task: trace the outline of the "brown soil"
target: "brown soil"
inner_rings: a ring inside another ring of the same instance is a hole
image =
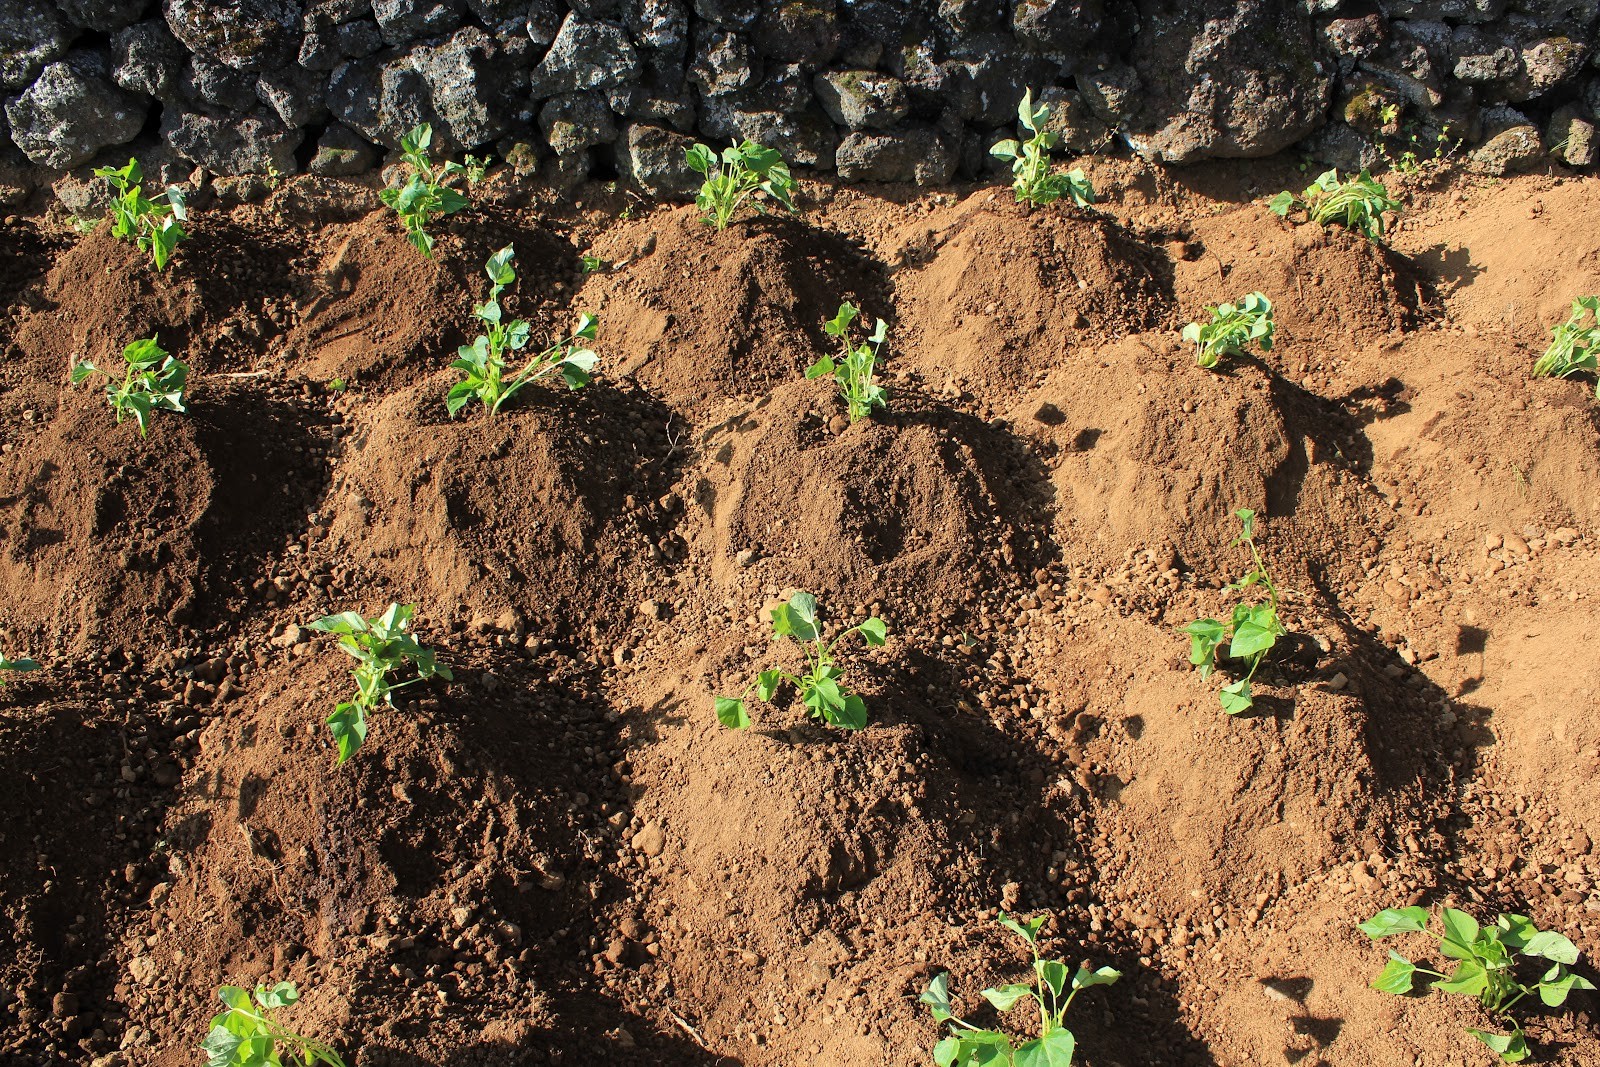
[[[1104,212],[1022,211],[993,189],[916,196],[811,186],[804,217],[751,219],[714,235],[685,207],[620,220],[605,189],[560,206],[495,188],[441,229],[437,261],[418,258],[363,187],[294,179],[261,205],[202,211],[169,272],[155,277],[102,231],[80,238],[45,218],[13,220],[1,234],[0,650],[46,662],[0,692],[0,1063],[164,1067],[193,1063],[219,984],[293,979],[305,994],[291,1018],[368,1067],[566,1064],[925,1065],[938,1032],[915,995],[941,969],[972,1013],[981,987],[1020,978],[1025,962],[992,921],[999,910],[1052,912],[1052,950],[1123,969],[1124,982],[1083,996],[1070,1019],[1086,1065],[1489,1064],[1463,1028],[1484,1023],[1470,1002],[1392,999],[1367,988],[1384,957],[1353,925],[1382,906],[1414,902],[1522,912],[1600,953],[1600,663],[1585,644],[1600,622],[1600,419],[1591,381],[1530,382],[1525,373],[1572,297],[1599,289],[1600,183],[1544,178],[1417,187],[1389,247],[1273,218],[1261,202],[1293,174],[1229,164],[1180,174],[1101,161]],[[580,393],[537,385],[497,417],[445,413],[450,361],[487,286],[482,259],[510,242],[522,277],[506,302],[548,339],[587,309],[601,315],[598,381]],[[853,736],[809,724],[796,704],[754,705],[750,732],[720,729],[710,701],[795,649],[769,641],[762,608],[799,587],[819,593],[831,623],[884,616],[889,645],[842,656],[872,718]],[[457,673],[378,714],[356,759],[336,768],[322,719],[349,686],[347,658],[303,625],[332,610],[380,611],[391,600],[419,604],[418,633]],[[1182,623],[1223,610],[1246,558],[1229,544],[1236,507],[1256,508],[1292,638],[1264,669],[1257,712],[1230,720],[1188,665]],[[123,344],[153,333],[194,367],[187,415],[156,414],[148,438],[113,420],[98,389],[62,384],[74,359],[114,364]],[[827,342],[820,326],[846,298],[890,322],[886,413],[849,426],[831,384],[800,377]],[[1257,289],[1276,303],[1279,346],[1205,373],[1176,334],[1204,306]],[[1592,996],[1525,1016],[1544,1063],[1600,1062]]]

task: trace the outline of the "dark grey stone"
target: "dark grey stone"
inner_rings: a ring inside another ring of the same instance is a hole
[[[138,20],[148,6],[147,0],[56,0],[56,5],[71,23],[86,29],[108,33],[127,27]]]
[[[1404,19],[1446,19],[1465,22],[1488,22],[1499,18],[1506,11],[1506,0],[1380,0],[1379,6],[1389,18]]]
[[[349,59],[365,58],[379,51],[383,46],[382,34],[374,21],[362,19],[339,25],[336,32],[339,49],[343,56]]]
[[[103,148],[130,142],[144,125],[148,105],[107,80],[88,76],[65,61],[47,65],[30,87],[4,107],[13,142],[35,163],[60,170],[86,163]]]
[[[531,76],[530,90],[535,97],[547,97],[558,93],[619,86],[631,81],[639,69],[639,58],[624,29],[613,24],[586,20],[573,13],[564,22],[549,50]]]
[[[198,54],[193,54],[181,78],[181,89],[184,97],[193,103],[246,112],[256,106],[255,84],[257,75],[235,69]]]
[[[491,142],[504,132],[522,86],[520,79],[499,68],[496,42],[480,29],[468,25],[443,42],[418,45],[378,66],[356,62],[346,63],[333,73],[328,86],[328,107],[339,119],[375,143],[395,148],[401,135],[419,123],[428,122],[433,128],[435,155],[454,154]]]
[[[735,108],[746,111],[775,111],[793,115],[802,113],[813,106],[815,102],[812,77],[802,65],[793,63],[768,64],[765,71],[757,82],[729,98]]]
[[[1520,102],[1534,99],[1574,82],[1592,53],[1590,45],[1564,37],[1546,37],[1531,43],[1521,50],[1520,56],[1523,73],[1511,86],[1507,94],[1509,100]]]
[[[559,155],[570,155],[600,144],[608,144],[616,138],[617,132],[611,111],[601,90],[558,95],[546,101],[539,113],[539,125],[549,146]]]
[[[565,5],[558,0],[532,0],[526,7],[526,12],[523,23],[524,34],[532,45],[548,46],[555,40],[566,14]]]
[[[306,70],[317,71],[330,71],[338,66],[346,57],[340,45],[339,27],[325,27],[308,32],[303,36],[297,59],[298,65]]]
[[[591,20],[610,17],[618,11],[621,5],[621,0],[568,0],[567,5],[572,11],[582,18]]]
[[[343,176],[361,174],[373,168],[379,160],[378,150],[353,130],[343,124],[335,123],[329,126],[318,140],[316,153],[308,167],[309,173],[325,176]]]
[[[0,89],[11,91],[23,89],[34,81],[46,65],[64,56],[74,33],[55,8],[44,0],[11,0],[0,4]]]
[[[754,54],[747,36],[738,33],[700,30],[698,34],[693,59],[688,68],[688,77],[706,96],[718,96],[732,93],[750,84],[755,78]]]
[[[1035,93],[1035,102],[1049,106],[1049,113],[1042,128],[1059,136],[1057,151],[1066,154],[1083,154],[1104,150],[1109,142],[1110,128],[1096,116],[1080,93],[1070,89],[1052,86]],[[1024,136],[1026,132],[1013,126],[1007,136]]]
[[[758,50],[766,58],[782,62],[795,62],[814,68],[825,66],[837,53],[840,42],[839,20],[831,2],[824,0],[797,3],[793,0],[780,0],[767,5],[751,32]]]
[[[1539,130],[1521,114],[1509,108],[1486,109],[1483,119],[1488,138],[1467,156],[1467,167],[1477,173],[1499,176],[1536,169],[1545,162],[1545,150]]]
[[[753,24],[760,14],[760,0],[693,0],[693,7],[695,15],[709,23],[728,29],[743,29]]]
[[[995,28],[1010,14],[1008,0],[939,0],[936,10],[937,17],[953,37]],[[1043,0],[1047,5],[1051,0]]]
[[[373,0],[373,13],[383,40],[389,44],[402,45],[420,38],[444,35],[461,25],[465,5],[464,0]]]
[[[291,174],[297,170],[294,152],[302,140],[303,132],[285,127],[274,114],[263,108],[243,114],[169,108],[162,113],[161,135],[177,154],[215,175],[242,175]]]
[[[645,127],[665,123],[682,132],[694,131],[697,112],[693,99],[687,94],[680,96],[660,96],[646,88],[638,86],[625,86],[608,90],[608,102],[612,111],[623,117],[646,121]]]
[[[1323,39],[1336,56],[1340,58],[1342,66],[1348,61],[1347,73],[1354,69],[1354,63],[1371,55],[1381,46],[1385,38],[1386,29],[1383,19],[1374,13],[1361,16],[1336,19],[1325,25],[1322,30]]]
[[[836,168],[841,179],[848,182],[915,182],[921,185],[946,184],[954,174],[958,159],[956,147],[950,143],[948,136],[931,127],[914,127],[894,133],[852,132],[844,138],[837,149]]]
[[[291,65],[276,71],[263,72],[257,80],[254,87],[256,96],[276,113],[285,124],[292,127],[306,126],[320,121],[327,115],[326,98],[326,79],[317,72],[309,71]]]
[[[184,67],[186,54],[182,46],[169,32],[163,20],[151,19],[122,29],[113,36],[112,43],[114,64],[111,77],[119,86],[129,91],[164,100],[171,98],[177,90]]]
[[[726,98],[709,98],[701,104],[700,132],[721,141],[749,139],[765,146],[777,148],[789,164],[827,169],[832,167],[839,134],[821,111],[795,115],[774,111],[740,109]]]
[[[684,153],[695,143],[693,138],[659,127],[634,123],[625,130],[624,142],[617,158],[618,168],[623,177],[650,196],[680,196],[691,193],[698,188],[702,178],[687,167]]]
[[[647,49],[682,54],[689,45],[689,23],[688,10],[680,0],[623,0],[622,7],[623,22],[637,45]]]
[[[1046,52],[1072,52],[1080,50],[1101,30],[1105,12],[1102,0],[1025,0],[1016,4],[1013,11],[1012,26],[1017,39],[1024,47]]]
[[[1580,108],[1574,105],[1566,105],[1553,112],[1545,134],[1546,146],[1549,152],[1558,156],[1569,166],[1576,168],[1585,168],[1594,164],[1597,158],[1596,125],[1581,113]]]
[[[910,109],[910,96],[903,82],[891,75],[870,71],[857,70],[817,74],[814,83],[815,94],[823,109],[832,120],[852,130],[883,129],[891,127],[906,117]]]
[[[225,4],[207,0],[165,0],[166,18],[172,34],[190,50],[240,70],[256,71],[287,63],[293,59],[301,43],[301,8],[297,0],[233,0]]]

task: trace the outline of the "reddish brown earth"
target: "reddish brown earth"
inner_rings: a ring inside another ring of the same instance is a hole
[[[366,1067],[522,1064],[925,1065],[938,1032],[915,996],[939,969],[976,1016],[979,988],[1021,977],[1025,961],[992,922],[999,909],[1052,912],[1052,951],[1122,968],[1125,980],[1081,997],[1070,1020],[1088,1066],[1490,1064],[1463,1028],[1485,1022],[1470,1002],[1392,999],[1367,988],[1385,955],[1353,927],[1382,906],[1415,902],[1523,912],[1600,954],[1600,607],[1600,421],[1591,381],[1530,381],[1525,373],[1572,298],[1600,290],[1600,183],[1553,178],[1417,183],[1389,247],[1271,217],[1263,198],[1301,177],[1290,169],[1219,167],[1176,174],[1105,160],[1091,167],[1104,211],[1019,211],[1004,190],[914,195],[810,186],[803,218],[750,220],[713,235],[684,207],[639,211],[598,187],[561,206],[492,183],[440,230],[438,261],[416,257],[366,187],[293,180],[260,205],[203,209],[168,273],[156,276],[102,231],[79,238],[52,216],[9,218],[0,234],[0,625],[4,651],[46,663],[0,689],[0,1062],[165,1067],[194,1063],[219,984],[294,979],[305,998],[289,1017]],[[601,315],[599,379],[586,391],[534,388],[498,417],[446,415],[447,366],[486,287],[482,259],[509,242],[522,278],[507,303],[552,337],[584,309]],[[853,736],[808,724],[796,705],[755,705],[752,731],[723,731],[710,703],[794,648],[769,642],[762,608],[800,587],[819,593],[833,623],[884,616],[888,646],[844,657],[872,718]],[[1257,712],[1230,720],[1189,666],[1180,624],[1221,610],[1246,558],[1228,544],[1236,507],[1256,508],[1293,639],[1266,669]],[[331,610],[378,612],[391,600],[419,604],[419,634],[457,673],[378,714],[357,758],[338,769],[321,720],[349,686],[346,657],[302,626]],[[194,367],[188,413],[117,427],[97,390],[63,384],[75,358],[114,364],[122,344],[153,333]],[[829,385],[801,379],[842,299],[890,322],[887,413],[848,427]],[[1279,346],[1206,373],[1176,335],[1203,306],[1259,288],[1277,305]],[[1580,993],[1565,1011],[1525,1013],[1542,1063],[1600,1063],[1594,999]]]

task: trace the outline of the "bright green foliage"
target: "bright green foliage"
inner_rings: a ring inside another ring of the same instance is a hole
[[[724,231],[743,202],[759,192],[793,212],[797,212],[792,199],[796,185],[779,152],[746,139],[742,144],[732,144],[718,156],[706,144],[698,143],[685,152],[688,167],[705,177],[695,204],[717,231]]]
[[[426,227],[435,216],[451,214],[468,206],[468,200],[455,190],[443,184],[444,179],[468,169],[450,160],[437,170],[433,167],[427,151],[432,139],[431,126],[425,123],[417,126],[401,138],[401,147],[404,160],[412,167],[412,174],[401,187],[383,189],[379,195],[383,203],[396,211],[405,227],[407,240],[426,256],[431,258],[435,240],[426,232]]]
[[[1569,320],[1552,328],[1553,342],[1536,363],[1532,372],[1533,376],[1565,378],[1580,371],[1597,371],[1597,358],[1600,354],[1600,295],[1574,299]],[[1596,396],[1600,399],[1600,381],[1596,382]]]
[[[718,719],[724,726],[740,729],[747,728],[751,721],[745,709],[744,699],[753,689],[761,700],[770,702],[785,682],[794,685],[812,717],[841,728],[857,730],[866,724],[866,707],[862,699],[843,685],[843,672],[834,664],[833,651],[844,639],[859,632],[870,647],[885,644],[887,628],[882,619],[873,617],[837,635],[831,643],[822,641],[816,596],[801,591],[772,611],[774,635],[792,637],[804,650],[808,669],[803,675],[794,675],[775,668],[764,671],[736,698],[715,697],[715,708]]]
[[[345,1067],[344,1062],[332,1048],[322,1042],[302,1036],[276,1022],[272,1016],[278,1009],[292,1005],[299,1000],[295,984],[282,982],[270,988],[257,984],[253,996],[241,988],[228,986],[221,988],[218,994],[227,1009],[213,1018],[209,1034],[199,1048],[209,1056],[206,1067],[290,1067],[323,1064],[329,1067]]]
[[[124,379],[119,385],[111,374],[86,361],[76,364],[70,375],[71,384],[80,384],[96,373],[110,378],[105,391],[120,425],[125,416],[132,415],[138,423],[141,436],[146,435],[151,412],[158,410],[186,412],[182,395],[190,368],[162,349],[155,338],[137,340],[124,348],[123,357],[127,366]]]
[[[1262,293],[1252,292],[1241,299],[1237,305],[1228,303],[1206,308],[1210,323],[1190,322],[1182,332],[1182,339],[1197,346],[1196,361],[1201,368],[1214,369],[1223,356],[1243,354],[1251,341],[1256,341],[1262,352],[1271,351],[1275,326],[1271,302]]]
[[[142,170],[137,161],[131,158],[123,168],[98,167],[93,174],[108,181],[116,191],[111,207],[114,237],[133,241],[139,249],[150,254],[157,270],[163,270],[177,244],[187,236],[181,224],[186,220],[186,206],[182,192],[177,186],[170,186],[155,200],[146,198],[142,190]]]
[[[1051,113],[1047,104],[1034,105],[1029,88],[1018,106],[1018,121],[1033,136],[1023,142],[1008,138],[990,148],[990,154],[999,159],[1013,163],[1015,202],[1039,206],[1047,205],[1067,196],[1077,207],[1092,205],[1096,200],[1093,188],[1081,169],[1058,173],[1051,168],[1050,151],[1059,141],[1059,133],[1040,129]]]
[[[1253,563],[1252,570],[1224,588],[1231,592],[1242,592],[1259,585],[1266,593],[1268,601],[1253,603],[1243,600],[1236,604],[1227,623],[1211,618],[1198,620],[1179,629],[1191,636],[1191,663],[1199,668],[1202,678],[1209,678],[1216,669],[1219,652],[1224,643],[1228,646],[1227,658],[1248,660],[1250,670],[1245,677],[1223,686],[1218,693],[1222,709],[1230,715],[1242,712],[1253,706],[1251,683],[1264,657],[1274,646],[1278,638],[1287,634],[1278,617],[1279,598],[1277,589],[1268,574],[1254,540],[1255,511],[1240,508],[1235,514],[1242,524],[1242,530],[1232,543],[1234,547],[1244,543],[1249,549]]]
[[[474,187],[486,177],[487,168],[491,162],[492,157],[488,155],[478,157],[472,154],[468,154],[463,157],[462,171],[470,188]]]
[[[506,320],[498,296],[517,277],[511,264],[514,249],[508,245],[486,260],[485,269],[492,283],[488,299],[473,310],[487,329],[469,345],[461,346],[451,368],[463,372],[464,378],[447,393],[446,406],[452,417],[474,398],[481,400],[493,414],[522,387],[558,371],[572,391],[589,384],[597,356],[585,345],[597,335],[598,321],[593,315],[583,314],[572,334],[534,355],[529,363],[508,378],[505,374],[507,353],[524,350],[530,340],[530,325],[523,319]]]
[[[1297,197],[1287,191],[1278,194],[1269,204],[1269,210],[1283,217],[1294,207],[1303,207],[1309,219],[1323,225],[1337,223],[1360,232],[1375,241],[1385,233],[1384,213],[1400,211],[1401,203],[1390,197],[1385,186],[1371,177],[1369,170],[1362,170],[1357,178],[1341,183],[1336,169],[1330,169],[1322,174]]]
[[[326,721],[338,746],[340,765],[351,757],[363,742],[367,732],[367,715],[383,703],[393,704],[393,692],[436,676],[448,681],[454,678],[449,668],[437,662],[434,653],[417,642],[407,632],[416,606],[393,604],[380,616],[370,620],[355,612],[346,612],[318,619],[309,625],[313,629],[338,635],[341,648],[359,662],[352,674],[358,689],[352,701],[340,703]],[[391,683],[389,676],[408,662],[415,668],[418,677],[398,684]]]
[[[601,273],[607,271],[610,267],[609,261],[591,254],[586,254],[581,257],[581,269],[584,274]]]
[[[874,409],[886,406],[885,390],[874,381],[874,373],[880,350],[887,336],[887,326],[883,319],[878,319],[873,333],[862,342],[852,343],[848,335],[849,327],[861,312],[847,301],[841,305],[835,317],[823,326],[827,334],[840,340],[843,354],[837,359],[825,354],[806,369],[807,380],[829,375],[834,376],[844,399],[852,422],[870,415]]]
[[[936,976],[919,999],[928,1006],[936,1021],[949,1027],[950,1033],[937,1043],[933,1051],[934,1063],[943,1067],[1070,1067],[1075,1050],[1075,1039],[1063,1019],[1076,995],[1085,988],[1116,983],[1122,974],[1108,965],[1092,970],[1083,966],[1074,971],[1064,962],[1041,957],[1037,936],[1047,917],[1043,915],[1017,920],[1002,913],[999,922],[1026,942],[1033,957],[1034,978],[1031,984],[1013,984],[983,990],[982,996],[1002,1014],[1027,1001],[1036,1005],[1040,1016],[1040,1035],[1017,1046],[1007,1034],[977,1028],[955,1016],[949,994],[947,972]]]
[[[11,659],[0,653],[0,671],[26,672],[35,671],[41,669],[40,664],[32,659],[25,658]],[[0,684],[3,684],[3,676],[0,676]]]
[[[1440,932],[1429,929],[1429,911],[1418,906],[1383,910],[1358,928],[1375,940],[1403,933],[1426,933],[1438,940],[1441,953],[1457,962],[1451,975],[1422,967],[1390,949],[1388,962],[1371,987],[1398,996],[1412,993],[1419,974],[1433,980],[1427,985],[1442,992],[1476,996],[1483,1008],[1510,1028],[1510,1034],[1471,1029],[1467,1031],[1511,1064],[1531,1055],[1520,1024],[1510,1013],[1514,1004],[1535,993],[1548,1008],[1562,1005],[1572,990],[1594,990],[1596,985],[1568,969],[1578,961],[1579,952],[1571,940],[1558,932],[1538,930],[1526,916],[1501,913],[1494,925],[1481,927],[1469,914],[1446,906],[1440,910]],[[1519,961],[1533,959],[1548,961],[1549,967],[1538,966],[1543,975],[1531,986],[1516,974]]]

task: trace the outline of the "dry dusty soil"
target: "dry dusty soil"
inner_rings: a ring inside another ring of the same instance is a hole
[[[633,205],[599,187],[557,205],[491,179],[439,232],[436,262],[412,251],[369,187],[294,180],[255,205],[203,208],[165,275],[100,230],[81,237],[59,218],[10,217],[0,232],[0,648],[45,663],[0,689],[0,1062],[145,1067],[195,1064],[219,984],[293,979],[305,999],[285,1017],[367,1067],[611,1064],[773,1067],[926,1064],[939,1031],[915,998],[941,969],[973,1018],[994,1021],[976,991],[1024,975],[1027,959],[994,921],[999,910],[1051,913],[1050,950],[1127,974],[1080,997],[1071,1019],[1086,1065],[1489,1065],[1464,1028],[1487,1023],[1470,998],[1392,998],[1367,987],[1385,957],[1354,925],[1385,905],[1454,903],[1483,917],[1514,910],[1600,954],[1600,420],[1592,379],[1530,380],[1527,371],[1574,297],[1600,291],[1600,181],[1543,176],[1496,182],[1441,176],[1400,186],[1408,211],[1387,245],[1271,216],[1265,198],[1305,177],[1288,165],[1166,171],[1107,160],[1090,164],[1102,210],[1019,211],[1004,188],[901,194],[807,185],[802,218],[752,218],[713,235],[688,207]],[[598,380],[577,394],[537,385],[495,418],[443,407],[489,253],[510,242],[523,275],[506,303],[550,337],[587,309],[601,319]],[[720,728],[711,701],[795,647],[771,640],[763,609],[794,588],[817,592],[833,626],[881,614],[888,645],[842,652],[871,720],[858,734],[811,725],[797,703],[755,704],[751,731]],[[408,690],[340,768],[321,720],[349,688],[348,659],[305,623],[346,608],[376,615],[390,600],[418,604],[418,632],[457,676]],[[1257,709],[1233,719],[1189,665],[1181,624],[1225,611],[1248,554],[1230,544],[1235,508],[1254,507],[1291,636],[1263,669]],[[848,426],[831,386],[801,376],[826,343],[821,324],[846,297],[890,322],[887,413]],[[99,388],[65,384],[75,358],[116,365],[123,344],[151,334],[193,366],[188,413],[116,426]],[[1201,371],[1177,333],[1205,305],[1261,289],[1277,304],[1278,346]],[[1525,1013],[1541,1063],[1600,1064],[1595,999],[1579,993],[1564,1010]]]

